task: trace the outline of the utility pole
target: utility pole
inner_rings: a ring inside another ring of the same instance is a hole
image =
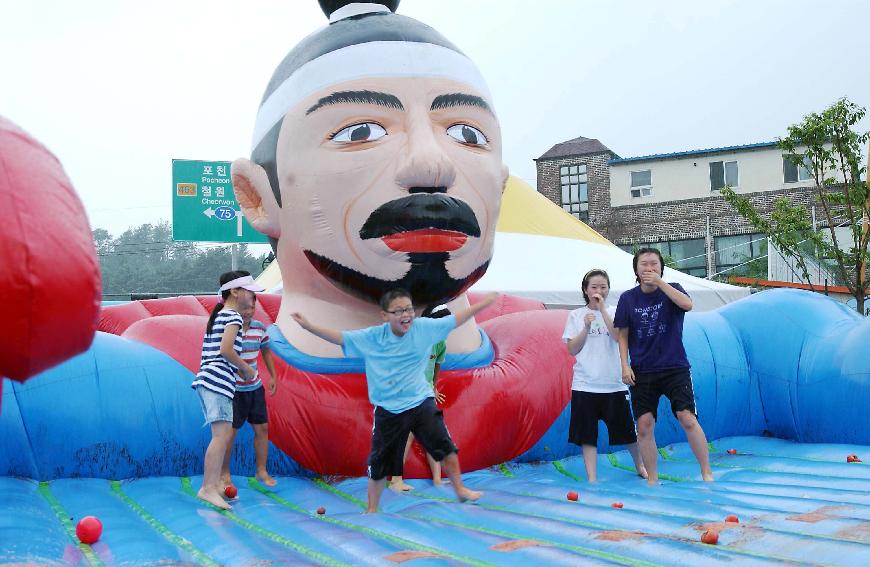
[[[234,242],[231,246],[231,270],[234,271],[238,270],[238,246]]]

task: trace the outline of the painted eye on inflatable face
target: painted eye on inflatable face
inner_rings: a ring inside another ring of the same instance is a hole
[[[488,142],[486,136],[478,129],[466,124],[456,124],[447,129],[447,134],[456,140],[466,145],[477,146],[485,146]]]
[[[387,134],[386,130],[380,125],[375,123],[368,122],[355,124],[342,129],[336,133],[331,137],[332,141],[343,143],[354,143],[369,142],[377,140],[381,138]]]

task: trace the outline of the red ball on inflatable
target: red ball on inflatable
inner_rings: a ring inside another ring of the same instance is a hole
[[[726,516],[724,521],[727,523],[739,523],[739,520],[738,516],[734,515],[730,515]]]
[[[847,463],[858,463],[862,462],[860,458],[857,455],[853,454],[849,454],[846,459]]]
[[[237,495],[237,489],[234,485],[229,485],[225,487],[225,495],[229,498],[235,498]]]
[[[622,509],[624,506],[625,505],[621,502],[615,502],[611,504],[611,507],[618,509]]]
[[[87,349],[95,333],[101,300],[101,277],[90,226],[83,207],[57,158],[42,145],[8,120],[0,116],[0,200],[3,204],[3,220],[0,224],[0,287],[11,300],[4,304],[4,327],[15,331],[5,333],[0,345],[0,375],[22,381]]]
[[[718,543],[719,534],[717,530],[712,529],[708,529],[701,535],[701,541],[706,544],[714,545]]]
[[[729,449],[725,452],[730,455],[735,455],[737,454],[737,450],[735,449]]]
[[[96,516],[86,516],[79,521],[76,526],[76,535],[80,541],[82,543],[90,545],[98,541],[103,529],[101,521]]]
[[[326,513],[326,509],[322,506],[318,508],[316,512],[320,515],[324,515]]]
[[[566,496],[568,500],[573,501],[577,501],[579,497],[579,494],[575,491],[569,491]]]

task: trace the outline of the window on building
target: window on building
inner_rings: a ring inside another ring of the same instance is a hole
[[[813,180],[811,172],[810,174],[811,165],[807,157],[804,155],[803,164],[799,166],[790,160],[787,156],[783,156],[783,167],[784,183],[795,183],[801,181]]]
[[[561,166],[560,171],[561,202],[563,209],[584,222],[588,221],[588,198],[587,175],[587,168],[585,164]]]
[[[651,170],[645,170],[641,171],[634,171],[630,172],[631,197],[636,198],[649,196],[653,195],[653,191],[651,179]]]
[[[765,234],[750,234],[716,237],[714,241],[716,272],[726,276],[730,275],[763,278],[767,278],[767,265],[768,241]]]
[[[655,248],[661,252],[670,267],[697,277],[707,277],[707,266],[705,240],[703,238],[683,240],[618,245],[621,249],[632,254],[640,248]]]
[[[726,186],[734,187],[738,187],[738,166],[737,161],[715,161],[717,162],[709,162],[711,191],[720,190]]]

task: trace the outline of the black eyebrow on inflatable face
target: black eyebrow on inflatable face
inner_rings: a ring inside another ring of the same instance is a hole
[[[312,106],[306,111],[306,115],[309,115],[315,111],[324,107],[339,104],[370,104],[400,110],[405,110],[400,100],[393,95],[386,93],[374,91],[363,90],[361,91],[341,91],[335,92],[318,100],[318,102]]]
[[[462,93],[452,93],[437,96],[431,104],[430,111],[446,108],[461,106],[473,106],[481,108],[494,115],[493,111],[484,99],[478,96]]]

